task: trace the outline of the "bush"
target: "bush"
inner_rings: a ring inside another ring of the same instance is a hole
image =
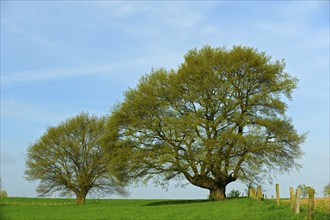
[[[308,191],[309,189],[313,189],[313,188],[304,184],[300,185],[298,185],[298,187],[301,191],[301,195],[303,198],[307,198],[308,196]],[[316,192],[315,194],[317,194]]]
[[[325,197],[326,196],[330,196],[330,182],[329,184],[325,186],[323,192]]]
[[[240,197],[241,194],[239,190],[234,190],[234,189],[229,193],[228,192],[227,197],[230,198],[236,198]]]
[[[3,197],[7,197],[8,195],[6,191],[5,190],[1,190],[0,193],[0,197],[2,198]]]

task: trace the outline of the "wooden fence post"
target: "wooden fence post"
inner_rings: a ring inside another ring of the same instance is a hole
[[[256,199],[256,192],[255,188],[251,187],[250,197],[253,199]]]
[[[281,205],[280,204],[280,195],[279,188],[279,184],[276,184],[276,198],[277,206]]]
[[[291,206],[291,210],[294,210],[295,204],[294,191],[293,187],[290,187],[290,198]]]
[[[262,189],[260,185],[257,187],[257,200],[261,201],[263,198]]]
[[[295,213],[298,214],[299,214],[300,210],[300,195],[301,193],[299,188],[297,188],[296,191],[295,207]]]
[[[314,199],[315,191],[314,189],[310,187],[309,189],[308,187],[308,220],[309,220],[313,219],[314,209]]]

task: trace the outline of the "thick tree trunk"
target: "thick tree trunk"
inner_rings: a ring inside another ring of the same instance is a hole
[[[226,194],[225,189],[226,191],[226,186],[216,186],[211,189],[210,190],[209,199],[212,200],[222,200],[226,198]]]
[[[76,193],[76,204],[79,205],[83,205],[87,202],[85,200],[87,193],[83,193],[79,192],[80,193]]]
[[[191,176],[189,173],[185,172],[184,174],[188,181],[194,185],[205,189],[209,189],[210,190],[209,199],[212,200],[222,200],[226,198],[226,186],[230,183],[236,181],[237,178],[235,178],[231,175],[227,176],[223,175],[215,179],[209,177],[205,175],[199,175]]]

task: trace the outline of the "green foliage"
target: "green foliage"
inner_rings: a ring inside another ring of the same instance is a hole
[[[325,186],[323,190],[324,196],[330,196],[330,182],[329,184]]]
[[[313,189],[313,188],[304,184],[301,184],[300,186],[299,184],[297,188],[299,188],[301,192],[301,196],[304,198],[307,198],[308,197],[308,193],[309,189]]]
[[[2,189],[0,192],[0,198],[8,197],[7,191]]]
[[[230,198],[237,198],[241,196],[241,194],[239,190],[236,190],[234,189],[228,193],[227,197]]]
[[[224,201],[211,202],[204,200],[87,200],[85,207],[70,205],[53,205],[62,202],[73,202],[72,200],[56,199],[9,198],[0,201],[1,214],[1,219],[8,219],[15,220],[24,219],[29,220],[50,219],[48,220],[59,219],[65,220],[68,219],[83,220],[96,219],[104,219],[115,220],[119,219],[132,220],[139,219],[152,220],[156,219],[160,220],[171,219],[175,220],[202,219],[214,220],[219,219],[244,219],[251,220],[249,219],[270,220],[268,219],[302,220],[306,218],[307,214],[307,210],[303,208],[300,214],[296,215],[290,209],[289,205],[277,207],[275,201],[266,201],[260,202],[244,198],[233,199]],[[328,219],[330,215],[315,209],[315,220]]]
[[[126,193],[121,182],[118,181],[116,177],[111,174],[108,169],[108,158],[105,157],[104,150],[101,144],[101,139],[104,135],[106,119],[105,117],[100,118],[95,116],[91,116],[85,113],[82,113],[69,119],[57,126],[48,128],[46,132],[33,144],[28,147],[25,174],[27,179],[31,181],[39,180],[37,191],[41,196],[45,196],[59,190],[64,195],[70,193],[75,193],[77,200],[77,204],[84,204],[86,195],[90,192],[94,193],[113,192],[124,194]]]
[[[285,61],[272,61],[271,58],[253,48],[236,46],[230,50],[206,46],[201,49],[190,50],[184,57],[184,61],[177,70],[155,69],[148,75],[142,77],[136,88],[126,91],[124,102],[115,107],[109,120],[109,131],[105,141],[117,151],[126,152],[121,160],[129,164],[129,173],[135,177],[140,177],[146,180],[152,178],[159,182],[182,177],[192,184],[210,190],[210,194],[216,195],[217,199],[225,198],[224,189],[228,183],[238,180],[246,182],[259,182],[261,175],[271,175],[280,172],[287,172],[293,168],[299,168],[297,161],[302,154],[300,145],[304,140],[304,135],[299,135],[294,128],[291,119],[286,116],[287,104],[282,100],[285,96],[290,100],[292,92],[296,87],[297,79],[285,72]]]

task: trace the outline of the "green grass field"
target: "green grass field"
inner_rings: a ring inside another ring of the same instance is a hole
[[[9,220],[32,219],[30,220],[45,219],[117,219],[134,220],[139,219],[152,220],[169,219],[173,220],[196,219],[200,220],[205,219],[239,219],[250,220],[266,219],[264,220],[279,219],[283,220],[290,219],[304,219],[307,215],[307,210],[302,207],[302,212],[298,215],[291,212],[289,206],[283,205],[276,207],[276,202],[269,200],[260,202],[246,198],[230,199],[223,201],[212,202],[204,200],[103,200],[91,199],[87,200],[87,204],[83,206],[74,205],[75,200],[69,199],[48,199],[26,198],[2,198],[0,202],[0,220]],[[316,210],[315,215],[315,219],[330,219],[330,214],[325,211],[320,210]]]

